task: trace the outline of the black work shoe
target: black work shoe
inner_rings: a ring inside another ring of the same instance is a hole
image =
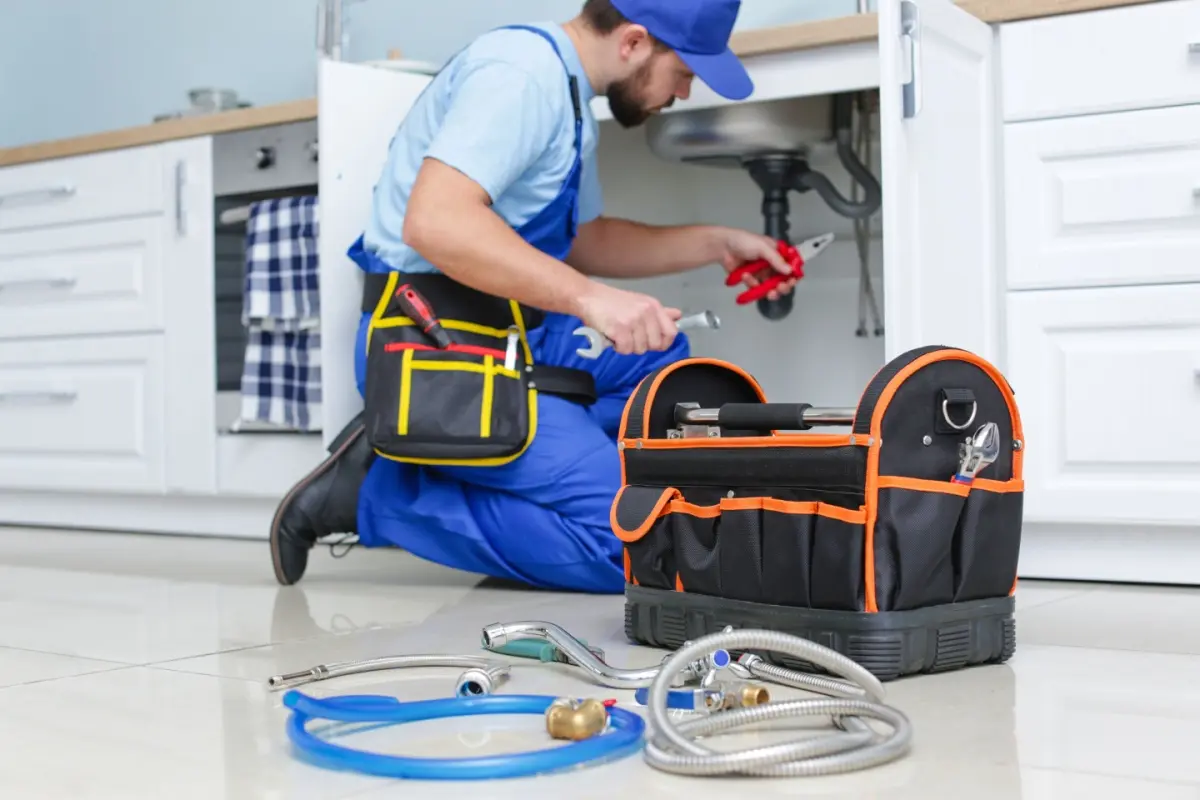
[[[329,447],[330,456],[290,490],[280,503],[271,524],[270,539],[273,566],[278,582],[283,585],[295,584],[302,577],[306,568],[309,551],[319,538],[336,533],[352,534],[356,532],[357,522],[358,493],[375,455],[364,436],[363,414],[359,414],[338,436]]]

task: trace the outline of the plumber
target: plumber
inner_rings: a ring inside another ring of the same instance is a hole
[[[646,294],[616,288],[597,279],[648,278],[719,263],[728,271],[763,257],[782,273],[790,272],[771,239],[749,231],[708,225],[658,227],[605,216],[596,161],[598,126],[589,108],[593,96],[605,96],[615,122],[631,129],[689,94],[695,76],[727,100],[743,100],[753,93],[752,80],[728,44],[741,0],[587,0],[579,16],[562,25],[508,26],[483,34],[448,62],[409,111],[392,142],[364,233],[349,252],[366,276],[356,354],[356,378],[366,409],[335,439],[327,459],[283,497],[269,536],[276,578],[284,586],[300,580],[318,538],[353,533],[364,547],[396,547],[442,565],[541,588],[615,594],[625,587],[620,544],[610,529],[609,510],[621,483],[616,437],[624,405],[640,380],[658,368],[689,356],[688,340],[674,325],[682,312]],[[606,336],[613,345],[594,360],[575,352],[588,343],[573,332],[583,324]]]

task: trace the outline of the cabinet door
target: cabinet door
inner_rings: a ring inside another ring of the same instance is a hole
[[[369,217],[373,191],[386,160],[389,144],[410,108],[429,81],[429,77],[355,64],[320,59],[318,97],[320,228],[319,246],[322,353],[323,440],[327,446],[351,418],[362,409],[362,401],[356,389],[353,353],[361,306],[362,274],[345,253],[364,229]]]
[[[1025,429],[1026,518],[1031,521],[1088,524],[1200,524],[1200,284],[1013,292],[1008,299],[1009,370]]]
[[[170,445],[165,454],[167,491],[185,493],[213,493],[216,488],[216,389],[214,248],[215,244],[212,172],[212,138],[200,137],[163,144],[160,149],[165,169],[165,193],[171,202],[161,219],[164,335],[165,435]]]
[[[1200,105],[1040,121],[1009,125],[1005,129],[1006,237],[1007,286],[1016,289],[1200,281]]]
[[[996,264],[998,185],[996,174],[997,123],[995,109],[993,34],[989,26],[947,0],[881,0],[879,7],[880,43],[880,112],[883,200],[883,238],[888,359],[917,346],[934,345],[957,346],[998,361],[998,286]]]

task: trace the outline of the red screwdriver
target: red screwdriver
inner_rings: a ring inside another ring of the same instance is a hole
[[[421,327],[422,332],[433,340],[440,349],[449,349],[453,343],[451,338],[442,326],[433,311],[431,306],[417,290],[408,283],[399,287],[395,293],[395,297],[405,315]]]

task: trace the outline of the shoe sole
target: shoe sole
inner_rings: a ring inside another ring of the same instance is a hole
[[[289,581],[285,576],[280,557],[281,531],[282,516],[295,495],[326,473],[365,431],[365,427],[360,426],[347,436],[330,454],[327,458],[287,493],[281,501],[272,520],[270,532],[270,544],[274,571],[278,583],[282,585],[293,585],[296,581]]]

